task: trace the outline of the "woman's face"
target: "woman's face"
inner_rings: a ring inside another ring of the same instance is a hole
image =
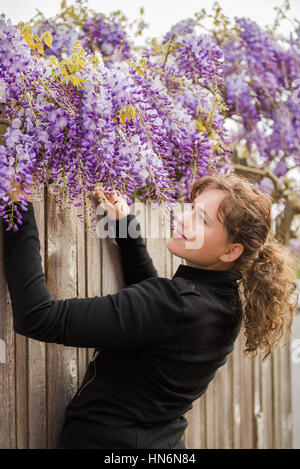
[[[208,269],[225,270],[229,268],[231,263],[240,256],[243,250],[243,246],[239,243],[229,243],[227,239],[227,232],[225,227],[217,218],[217,211],[220,203],[226,195],[222,190],[207,188],[195,198],[193,204],[189,204],[191,208],[186,210],[176,219],[177,223],[173,236],[167,243],[167,247],[171,253],[186,260],[186,264],[193,267]],[[185,238],[182,238],[182,233]]]

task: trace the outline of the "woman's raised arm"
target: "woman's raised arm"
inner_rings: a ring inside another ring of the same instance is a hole
[[[158,277],[158,273],[153,263],[141,234],[140,225],[134,214],[128,214],[125,218],[116,221],[116,237],[115,239],[120,248],[120,249],[125,285],[128,286],[146,279],[153,277]],[[137,237],[134,238],[130,236],[130,228],[131,226],[136,234],[137,232]],[[127,233],[127,237],[120,237],[118,233]]]
[[[95,190],[94,196],[97,201],[102,203],[103,207],[107,210],[107,215],[111,223],[115,225],[115,231],[116,235],[115,239],[120,248],[121,258],[123,270],[125,285],[128,286],[151,277],[157,277],[158,273],[153,263],[141,234],[140,224],[134,214],[130,213],[130,208],[124,198],[115,191],[112,192],[111,195],[103,191]],[[130,236],[132,232],[134,236]]]
[[[124,288],[117,293],[100,297],[53,300],[46,283],[41,261],[39,236],[35,218],[33,204],[28,202],[28,211],[23,211],[23,223],[17,232],[5,231],[3,226],[3,250],[4,268],[12,303],[14,329],[18,333],[37,340],[87,348],[100,347],[104,349],[124,349],[148,346],[160,343],[171,333],[182,312],[181,298],[172,280],[165,278],[149,278],[139,283]]]

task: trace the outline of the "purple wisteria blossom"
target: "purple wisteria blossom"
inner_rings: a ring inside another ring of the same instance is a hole
[[[19,31],[2,17],[0,43],[1,51],[0,72],[6,88],[6,112],[10,123],[3,137],[4,145],[0,146],[0,169],[2,176],[1,216],[9,223],[8,229],[16,229],[21,220],[17,213],[17,221],[13,223],[10,206],[15,212],[16,206],[5,196],[13,176],[18,181],[23,180],[30,187],[35,183],[47,184],[56,198],[57,205],[61,208],[84,205],[84,193],[91,197],[91,192],[96,184],[100,182],[109,187],[118,186],[131,202],[132,195],[139,191],[155,203],[165,202],[170,210],[179,192],[177,182],[184,178],[187,189],[193,178],[206,173],[215,156],[214,145],[218,144],[220,153],[226,142],[224,124],[218,108],[219,103],[212,100],[208,89],[213,83],[213,92],[217,94],[217,84],[221,77],[222,54],[214,42],[210,44],[207,36],[200,36],[186,41],[162,68],[161,58],[148,51],[145,55],[146,64],[143,75],[127,61],[111,61],[109,65],[91,63],[92,55],[86,50],[85,66],[78,71],[76,77],[83,80],[81,88],[62,81],[63,76],[52,74],[58,68],[47,58],[34,58]],[[191,94],[189,105],[178,98],[183,91]],[[96,215],[91,213],[90,217],[93,228],[97,220]],[[196,100],[198,109],[194,109],[190,104]],[[194,66],[192,62],[197,64],[196,76],[192,71]],[[197,82],[196,95],[192,96],[195,83]],[[221,163],[215,160],[216,168]],[[26,208],[26,197],[22,202]]]
[[[296,165],[300,165],[300,117],[299,104],[295,97],[294,83],[300,75],[300,58],[299,49],[295,40],[290,42],[279,39],[270,31],[261,29],[255,22],[245,18],[237,18],[236,23],[237,33],[233,31],[229,38],[224,38],[222,45],[225,58],[224,63],[225,87],[226,102],[229,107],[228,115],[237,117],[239,124],[235,138],[236,142],[245,139],[247,148],[251,153],[257,152],[265,167],[273,160],[276,164],[275,172],[280,178],[289,170],[289,164],[283,162],[286,157],[293,158]]]

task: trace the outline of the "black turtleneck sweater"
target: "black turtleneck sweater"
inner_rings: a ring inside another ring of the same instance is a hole
[[[110,229],[116,228],[115,237],[120,249],[125,282],[125,287],[116,293],[88,298],[52,299],[41,266],[40,245],[33,205],[29,202],[27,212],[23,211],[23,223],[17,232],[3,230],[3,247],[4,267],[12,303],[14,329],[19,334],[41,341],[63,344],[67,346],[95,348],[94,357],[89,365],[81,386],[67,407],[60,444],[68,448],[185,448],[181,437],[188,423],[183,415],[192,408],[192,403],[205,392],[217,369],[225,363],[241,327],[242,311],[236,280],[242,278],[239,273],[225,271],[201,269],[181,264],[171,279],[158,276],[140,233],[140,226],[134,215],[130,214],[116,222],[111,221]],[[136,238],[122,237],[125,229],[126,235],[129,223],[135,223]]]

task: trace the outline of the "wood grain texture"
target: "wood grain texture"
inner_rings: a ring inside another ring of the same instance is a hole
[[[241,376],[242,356],[240,352],[242,345],[242,336],[240,333],[234,345],[234,349],[232,353],[232,400],[233,412],[232,419],[230,423],[233,429],[233,439],[232,448],[237,449],[242,449],[242,430],[241,407],[241,403],[242,383]]]
[[[255,439],[254,416],[254,360],[245,355],[244,352],[246,339],[242,330],[240,333],[241,339],[239,351],[241,355],[240,369],[241,379],[241,418],[242,440],[242,448],[247,449],[255,449]]]
[[[263,449],[274,448],[273,433],[274,433],[273,426],[273,415],[272,376],[272,360],[270,354],[266,359],[261,361],[261,374],[262,396],[263,418]]]
[[[216,449],[216,411],[217,399],[216,392],[215,387],[216,389],[215,378],[209,384],[208,388],[205,394],[206,398],[205,402],[206,410],[206,424],[205,428],[206,438],[206,449]]]
[[[257,357],[253,360],[254,370],[253,382],[254,386],[254,430],[255,440],[254,444],[255,448],[260,449],[264,449],[264,412],[262,398],[262,370],[261,361],[260,357]]]
[[[164,249],[163,234],[164,230],[161,223],[162,211],[161,207],[157,207],[153,208],[151,202],[147,201],[146,205],[147,227],[147,240],[146,245],[149,253],[158,272],[158,275],[163,277],[165,276],[166,254],[166,250]]]
[[[274,430],[273,434],[274,442],[274,447],[278,449],[282,449],[282,433],[281,429],[282,417],[282,413],[283,411],[281,403],[281,369],[280,350],[277,345],[272,355],[272,382],[273,392],[272,391],[273,398],[273,414]]]
[[[15,352],[15,334],[13,328],[12,314],[10,297],[6,281],[3,265],[3,229],[7,229],[7,224],[0,216],[0,335],[2,354],[1,352],[0,373],[0,448],[5,449],[16,448],[17,442],[16,409],[15,380],[15,371],[16,367]],[[0,101],[0,116],[5,119],[6,115],[5,104]],[[3,144],[2,136],[6,130],[6,126],[0,123],[0,144]]]
[[[77,293],[77,259],[76,235],[77,221],[74,207],[58,215],[58,209],[52,196],[49,195],[47,201],[47,218],[46,222],[47,232],[47,282],[52,298],[58,299],[64,299],[76,297]],[[77,359],[76,348],[68,347],[58,344],[47,344],[47,426],[48,448],[53,449],[57,447],[59,435],[63,425],[65,410],[67,405],[75,393],[77,388]]]
[[[77,298],[84,298],[88,296],[87,290],[86,271],[86,243],[87,237],[85,220],[82,207],[75,208],[76,218],[76,236],[77,258]],[[88,349],[77,347],[77,386],[80,387],[84,376],[86,371],[88,358]],[[77,216],[82,215],[82,220]]]
[[[232,383],[232,353],[227,358],[227,362],[217,370],[215,378],[215,394],[216,418],[215,423],[216,427],[215,434],[216,440],[215,442],[216,448],[225,449],[233,448],[233,433],[232,425],[229,424],[233,419],[233,402],[232,398],[233,394]],[[229,422],[226,426],[226,431],[224,431],[225,427],[225,423]]]
[[[28,364],[28,389],[30,390],[28,393],[28,448],[37,449],[47,449],[47,436],[46,431],[47,427],[46,398],[47,387],[46,378],[46,345],[44,342],[28,339],[28,352],[27,356]],[[45,224],[44,197],[42,193],[42,201],[33,202],[34,210],[38,229],[41,248],[40,251],[42,259],[42,267],[45,272]]]
[[[177,269],[180,264],[186,264],[186,261],[180,257],[175,255],[172,255],[172,268],[173,276]],[[178,202],[177,202],[174,207],[172,211],[176,217],[181,215],[182,214],[184,209],[184,205]],[[175,231],[176,227],[176,218],[173,222],[174,228],[175,229],[170,232],[172,233]]]
[[[85,277],[86,285],[86,296],[89,297],[100,296],[103,294],[101,290],[101,286],[102,278],[101,274],[102,262],[102,255],[100,239],[97,237],[96,233],[91,234],[89,230],[85,229],[85,267],[86,279]],[[86,352],[86,368],[94,353],[94,349],[90,348]],[[93,203],[96,211],[96,202],[87,201],[90,207],[91,203]],[[86,222],[84,227],[87,228]]]
[[[16,407],[15,384],[15,334],[13,328],[11,302],[3,267],[3,224],[7,227],[4,221],[0,218],[0,254],[1,258],[0,267],[0,331],[1,347],[3,347],[5,353],[2,353],[2,357],[5,361],[0,363],[0,449],[7,449],[16,448]]]
[[[28,392],[29,388],[27,379],[28,377],[28,364],[27,357],[28,359],[27,348],[28,338],[15,333],[15,377],[16,381],[15,383],[16,387],[15,391],[16,419],[16,425],[17,449],[26,449],[28,446]]]
[[[293,428],[292,413],[291,381],[291,359],[290,342],[285,344],[286,341],[284,337],[280,345],[280,360],[281,364],[280,373],[280,377],[281,391],[280,396],[281,418],[282,419],[281,426],[281,449],[291,449],[293,440],[292,435]]]

